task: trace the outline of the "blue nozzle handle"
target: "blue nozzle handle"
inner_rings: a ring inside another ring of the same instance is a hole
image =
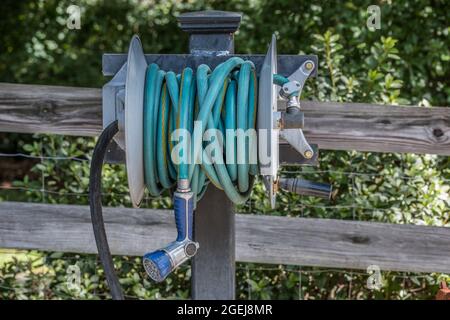
[[[199,244],[193,241],[193,220],[194,198],[193,192],[174,192],[174,209],[177,232],[177,239],[164,248],[144,255],[143,260],[144,267],[150,278],[157,282],[163,281],[172,271],[196,254]]]
[[[190,192],[178,192],[178,191],[174,193],[173,203],[174,201],[174,210],[176,226],[178,232],[176,241],[183,241],[186,239],[193,240],[193,222],[194,200],[194,193],[189,191]]]

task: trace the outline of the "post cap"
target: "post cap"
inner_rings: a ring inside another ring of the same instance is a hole
[[[199,11],[183,13],[177,19],[182,30],[189,33],[234,33],[239,27],[242,18],[242,14],[243,13],[213,10],[207,10],[203,11]]]

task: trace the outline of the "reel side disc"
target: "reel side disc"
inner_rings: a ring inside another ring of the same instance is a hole
[[[258,157],[259,161],[260,173],[262,175],[266,189],[268,193],[272,207],[276,206],[275,205],[277,176],[279,164],[279,151],[278,147],[279,137],[279,131],[276,125],[277,121],[277,93],[276,86],[273,82],[273,77],[277,72],[276,38],[273,34],[272,40],[260,72],[258,100],[259,101],[257,123],[259,139]],[[261,138],[266,143],[260,144]]]
[[[133,207],[139,207],[141,201],[143,197],[145,188],[144,177],[143,146],[143,108],[145,77],[147,64],[139,37],[133,36],[129,48],[127,64],[127,72],[125,90],[125,143],[127,176],[131,200]]]

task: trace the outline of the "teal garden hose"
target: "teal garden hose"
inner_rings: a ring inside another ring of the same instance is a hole
[[[180,75],[160,70],[156,64],[149,64],[146,75],[144,102],[144,161],[145,183],[151,196],[159,196],[164,189],[178,188],[174,195],[174,207],[178,233],[177,239],[165,248],[145,255],[143,260],[144,266],[150,277],[156,281],[162,281],[172,270],[195,254],[198,247],[192,237],[194,204],[204,193],[209,182],[225,192],[233,203],[242,204],[248,199],[253,185],[254,177],[258,172],[257,163],[249,163],[251,143],[245,139],[233,138],[224,142],[214,150],[232,149],[233,159],[225,161],[226,153],[214,154],[214,162],[206,149],[209,144],[218,144],[227,137],[226,131],[255,129],[257,97],[257,85],[256,72],[253,63],[234,56],[219,65],[212,72],[207,65],[200,65],[197,69],[195,76],[192,69],[186,67]],[[184,136],[179,142],[185,147],[179,150],[180,159],[174,164],[173,152],[176,145],[171,134],[177,129],[185,130],[191,138],[191,144],[186,143]],[[208,144],[203,142],[203,136],[207,129],[211,134]]]
[[[257,175],[257,165],[240,164],[233,160],[230,165],[226,165],[224,160],[213,163],[202,144],[191,143],[191,150],[182,150],[182,152],[191,152],[190,156],[185,158],[176,166],[171,156],[174,144],[170,137],[174,129],[183,129],[189,132],[193,141],[197,141],[209,129],[218,129],[226,138],[225,130],[254,129],[256,116],[256,73],[252,62],[235,57],[229,59],[215,68],[213,73],[207,65],[199,65],[195,77],[191,68],[184,69],[181,75],[160,70],[156,64],[149,65],[146,76],[144,106],[144,153],[145,183],[151,196],[159,196],[164,189],[170,189],[179,181],[186,181],[192,192],[200,198],[205,191],[207,185],[210,181],[217,187],[224,190],[230,199],[237,204],[245,202],[251,189],[252,176]],[[236,150],[235,157],[243,157],[249,153],[250,146],[237,139],[223,144]],[[203,161],[199,164],[194,161],[184,161],[188,158],[194,160],[200,156],[209,161]],[[211,143],[219,143],[214,130],[212,130]],[[194,131],[194,121],[197,121],[199,130]]]

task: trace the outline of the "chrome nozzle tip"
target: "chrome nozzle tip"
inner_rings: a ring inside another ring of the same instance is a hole
[[[167,253],[161,250],[156,251],[151,253],[146,254],[143,258],[143,265],[146,272],[150,278],[156,282],[162,282],[173,270],[173,266],[169,256],[168,257]]]

